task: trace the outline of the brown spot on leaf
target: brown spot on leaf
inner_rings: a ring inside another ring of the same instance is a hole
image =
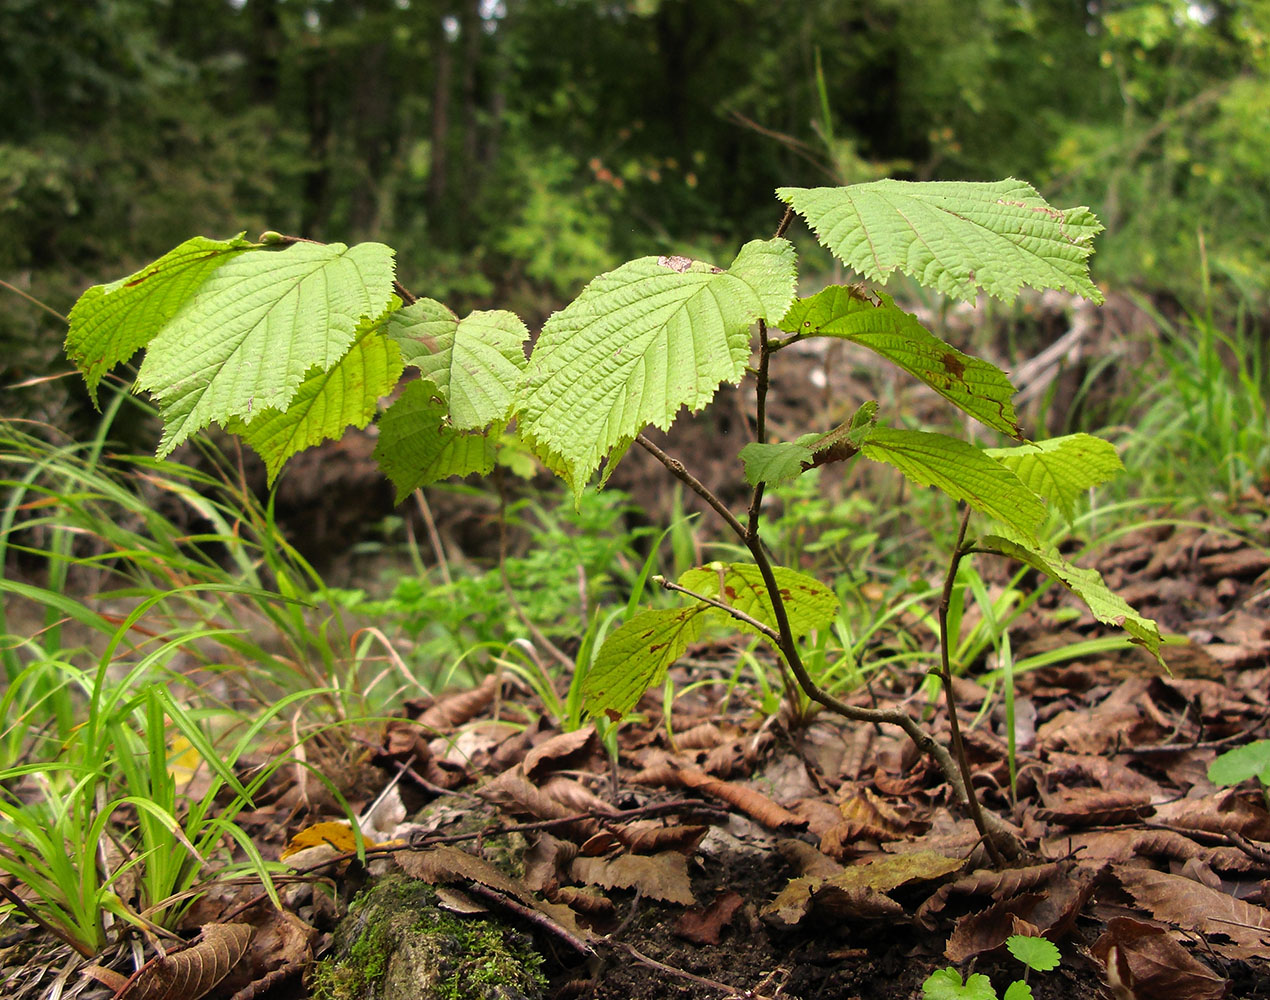
[[[949,351],[942,354],[940,361],[944,368],[957,379],[962,379],[964,376],[965,367],[963,362],[953,353]]]
[[[148,271],[134,279],[125,283],[124,287],[133,287],[139,284],[158,273],[157,269]]]

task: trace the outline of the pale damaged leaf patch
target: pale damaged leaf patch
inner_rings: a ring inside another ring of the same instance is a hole
[[[1100,303],[1104,298],[1089,278],[1087,260],[1093,250],[1092,240],[1104,228],[1087,208],[1056,209],[1047,204],[1029,184],[1013,179],[994,182],[908,182],[888,179],[836,188],[778,188],[776,194],[807,220],[824,246],[861,275],[882,282],[896,268],[929,288],[956,298],[971,299],[979,289],[1008,302],[1025,286],[1066,290]]]

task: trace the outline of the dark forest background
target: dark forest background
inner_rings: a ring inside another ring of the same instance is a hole
[[[217,237],[269,229],[331,241],[381,240],[397,248],[403,283],[459,310],[499,303],[536,322],[569,299],[592,275],[634,255],[669,251],[725,261],[743,239],[770,235],[781,215],[773,187],[857,182],[883,176],[919,179],[1027,179],[1058,204],[1091,204],[1108,227],[1093,264],[1099,281],[1197,303],[1210,286],[1215,299],[1264,309],[1270,265],[1270,2],[995,0],[107,0],[72,3],[0,0],[0,278],[64,312],[88,284],[117,277],[197,232]],[[58,320],[2,289],[0,385],[62,369]],[[67,379],[64,392],[40,396],[46,419],[82,392]]]

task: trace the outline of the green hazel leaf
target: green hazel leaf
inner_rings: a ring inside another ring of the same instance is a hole
[[[1029,489],[1057,506],[1070,524],[1075,518],[1075,502],[1085,491],[1110,479],[1122,471],[1124,467],[1113,445],[1089,434],[1080,433],[1006,449],[986,449],[986,454],[1010,468]]]
[[[1208,780],[1214,784],[1224,786],[1233,786],[1253,777],[1257,778],[1263,786],[1270,787],[1270,740],[1262,739],[1222,753],[1211,763],[1207,774]]]
[[[859,406],[851,418],[825,434],[804,436],[798,440],[813,452],[811,467],[818,467],[837,461],[843,461],[853,457],[858,453],[866,440],[871,436],[876,425],[877,401],[869,400]]]
[[[236,417],[226,423],[226,430],[239,435],[265,460],[270,486],[289,457],[324,440],[338,438],[348,426],[364,428],[375,415],[379,399],[390,393],[402,374],[403,365],[397,343],[383,335],[381,321],[363,321],[362,329],[347,354],[326,372],[316,367],[299,388],[290,406],[284,411],[274,409],[261,412],[248,425]]]
[[[930,333],[913,315],[898,307],[892,298],[879,292],[876,303],[847,286],[831,286],[809,298],[797,300],[780,323],[781,329],[804,336],[827,336],[841,338],[868,348],[933,388],[936,392],[989,427],[1019,440],[1023,437],[1011,400],[1016,390],[1002,370],[984,360],[968,356]]]
[[[460,321],[447,307],[431,299],[421,299],[395,313],[390,319],[386,333],[400,344],[404,361],[417,367],[447,398],[452,425],[461,430],[478,429],[509,418],[515,389],[526,363],[523,346],[530,333],[518,316],[508,311],[476,311]]]
[[[234,256],[254,247],[241,233],[231,240],[215,240],[199,237],[189,239],[138,272],[109,284],[93,286],[84,292],[71,310],[65,351],[83,374],[92,400],[97,404],[97,386],[106,372],[147,345],[156,334],[172,321],[200,288],[208,276]]]
[[[1076,567],[1061,556],[1055,547],[1018,537],[990,535],[979,539],[976,547],[1001,553],[1033,567],[1055,579],[1081,599],[1100,622],[1120,627],[1128,633],[1132,642],[1145,648],[1168,670],[1159,651],[1163,641],[1155,621],[1141,616],[1122,598],[1108,588],[1097,570]]]
[[[1015,934],[1007,938],[1006,947],[1013,956],[1030,969],[1040,972],[1050,971],[1058,967],[1061,957],[1059,950],[1052,942],[1045,938],[1033,935]]]
[[[1009,984],[1002,1000],[1033,1000],[1033,994],[1030,986],[1025,981],[1017,980]]]
[[[1046,517],[1045,505],[1012,472],[971,444],[942,434],[878,427],[873,430],[861,449],[865,457],[893,465],[919,486],[935,486],[948,495],[1012,528],[1024,537],[1034,541]]]
[[[987,976],[979,973],[972,974],[963,984],[961,976],[955,969],[946,968],[934,971],[923,983],[923,1000],[997,1000],[997,996]]]
[[[1104,298],[1089,279],[1087,262],[1095,235],[1104,229],[1088,208],[1054,209],[1029,184],[1013,179],[994,182],[908,182],[887,179],[837,188],[781,188],[775,193],[810,223],[821,243],[855,271],[880,282],[896,268],[936,291],[961,299],[973,299],[977,289],[1009,302],[1023,285],[1067,290],[1099,303]]]
[[[773,628],[777,628],[774,610],[759,568],[753,564],[713,562],[687,571],[678,579],[679,585],[698,594],[718,600]],[[827,628],[833,621],[840,607],[839,599],[829,588],[813,577],[785,567],[775,566],[773,572],[787,611],[791,630],[797,639],[812,631]],[[753,634],[760,634],[753,627],[731,618],[728,624]]]
[[[813,452],[804,442],[809,439],[814,440],[818,435],[807,435],[794,442],[778,443],[763,443],[751,442],[741,449],[739,456],[743,463],[746,480],[752,486],[756,486],[761,482],[773,486],[796,479],[802,472],[811,467]]]
[[[582,697],[585,710],[594,717],[604,714],[615,720],[633,708],[648,689],[662,682],[669,668],[700,635],[703,607],[698,606],[643,611],[610,633],[605,640],[582,684]]]
[[[418,380],[410,383],[378,421],[379,439],[373,455],[380,467],[396,488],[396,502],[400,503],[414,489],[445,478],[492,471],[496,458],[495,442],[486,434],[457,431],[448,422],[446,404],[439,390],[427,380]]]
[[[615,471],[620,461],[626,454],[634,442],[634,437],[622,437],[609,452],[604,461],[604,465],[597,484],[597,489],[603,489]],[[577,507],[576,501],[580,498],[575,495],[575,510]]]
[[[683,405],[697,411],[708,403],[721,383],[741,381],[750,353],[750,327],[757,319],[783,316],[792,300],[796,275],[794,249],[785,239],[746,243],[727,271],[683,257],[643,257],[595,278],[572,303],[546,321],[517,392],[516,408],[522,429],[542,445],[561,456],[577,491],[588,481],[607,453],[624,439],[633,438],[648,424],[667,429]]]
[[[214,421],[224,423],[237,416],[247,424],[264,409],[287,410],[310,369],[329,370],[346,354],[364,317],[380,317],[392,302],[393,251],[380,243],[354,245],[297,243],[281,251],[265,251],[235,256],[215,270],[176,318],[151,340],[136,383],[157,397],[165,426],[158,453],[163,458],[192,433]]]
[[[752,487],[761,482],[774,486],[792,480],[808,469],[854,457],[874,427],[878,405],[876,401],[865,401],[850,419],[827,433],[803,435],[791,443],[751,443],[742,448],[739,455],[744,465],[746,478]]]

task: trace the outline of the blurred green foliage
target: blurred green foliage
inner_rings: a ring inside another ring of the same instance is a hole
[[[1200,287],[1200,233],[1214,279],[1264,304],[1270,217],[1270,8],[1259,2],[972,0],[97,0],[76,4],[0,0],[0,278],[63,311],[85,285],[153,258],[195,232],[218,237],[268,228],[329,240],[381,239],[398,248],[404,284],[463,311],[497,299],[537,321],[572,296],[590,276],[633,255],[671,250],[723,258],[744,239],[771,232],[780,214],[770,194],[777,184],[845,183],[887,174],[918,179],[1025,177],[1064,202],[1088,202],[1108,224],[1095,264],[1097,277],[1188,297]],[[15,297],[0,318],[4,385],[60,370],[58,319]],[[68,380],[23,393],[18,407],[64,424],[84,402]]]
[[[517,544],[498,566],[467,562],[408,570],[393,568],[378,588],[384,596],[372,597],[364,589],[334,592],[341,605],[399,632],[399,646],[415,673],[431,687],[445,687],[463,662],[470,676],[479,677],[488,669],[488,659],[514,640],[530,638],[533,632],[565,645],[583,633],[597,608],[625,598],[639,569],[641,542],[653,529],[628,527],[626,521],[634,511],[628,495],[618,490],[584,492],[576,509],[568,499],[557,495],[544,504],[528,497],[507,505],[507,530]]]

